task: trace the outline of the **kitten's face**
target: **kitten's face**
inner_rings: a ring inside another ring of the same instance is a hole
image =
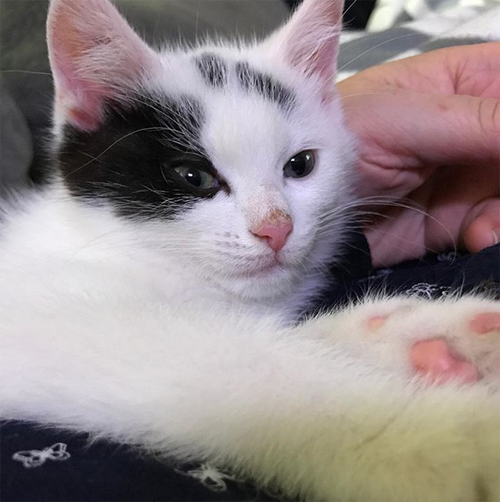
[[[320,52],[309,52],[307,62],[297,61],[302,52],[287,49],[287,33],[294,22],[302,25],[314,6],[333,9],[328,0],[309,0],[289,25],[266,43],[248,48],[206,47],[189,52],[153,53],[131,32],[105,0],[90,1],[110,18],[120,43],[130,47],[124,56],[112,51],[113,40],[100,41],[92,77],[80,85],[81,73],[76,72],[76,79],[70,79],[58,59],[72,37],[58,34],[52,40],[52,61],[58,89],[56,124],[59,137],[59,165],[71,194],[91,202],[98,200],[114,210],[117,216],[128,220],[136,233],[184,267],[233,293],[258,298],[287,293],[303,274],[325,264],[335,254],[344,229],[343,221],[326,215],[350,200],[348,168],[352,157],[352,145],[344,127],[327,65],[333,65],[335,50],[323,43],[317,50],[330,50],[331,61],[325,66]],[[55,0],[49,27],[73,19],[78,8],[77,0]],[[89,54],[89,39],[97,44],[91,19],[87,31],[80,18],[77,29],[86,36],[84,54]],[[106,57],[115,68],[114,77],[102,67]],[[68,57],[81,64],[83,51],[76,58],[72,46]],[[88,96],[69,91],[68,87],[85,89]]]

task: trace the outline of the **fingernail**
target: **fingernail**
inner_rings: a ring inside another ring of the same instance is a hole
[[[500,237],[498,232],[499,231],[491,230],[492,240],[492,245],[495,245],[499,243],[500,241]]]

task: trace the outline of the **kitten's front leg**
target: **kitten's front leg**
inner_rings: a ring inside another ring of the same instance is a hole
[[[434,304],[414,299],[395,299],[390,301],[375,302],[307,322],[286,335],[287,344],[274,346],[275,354],[268,362],[276,366],[276,379],[268,378],[269,386],[258,406],[247,408],[228,446],[237,452],[230,463],[255,477],[260,482],[273,484],[289,496],[301,496],[304,500],[378,502],[500,502],[500,410],[497,390],[499,373],[491,370],[500,352],[500,340],[495,330],[499,304],[476,299]],[[442,335],[456,353],[457,361],[474,356],[474,364],[481,364],[482,381],[471,385],[449,382],[441,386],[432,386],[424,379],[417,379],[411,363],[411,351],[417,342]],[[325,336],[332,350],[320,348]],[[318,341],[317,352],[309,345],[312,340]],[[462,355],[458,351],[458,347],[464,347]]]
[[[4,323],[10,313],[5,310],[0,336],[0,417],[23,418],[93,432],[170,455],[191,458],[207,458],[246,474],[291,496],[309,501],[406,502],[488,502],[500,500],[498,482],[500,467],[500,414],[488,387],[478,384],[460,389],[450,385],[431,389],[412,381],[401,368],[381,363],[375,352],[356,350],[347,341],[357,335],[348,327],[360,322],[360,316],[351,312],[323,317],[292,329],[283,329],[271,319],[212,314],[209,309],[186,309],[116,307],[113,303],[67,301],[58,316],[40,311],[38,319],[15,317],[15,323]],[[317,336],[329,331],[331,342]]]
[[[289,496],[300,496],[305,500],[375,502],[496,502],[500,500],[500,412],[497,399],[484,387],[479,385],[463,388],[451,385],[431,388],[410,381],[402,374],[373,371],[368,362],[365,368],[346,357],[337,361],[346,378],[336,378],[329,396],[311,387],[309,404],[301,393],[305,388],[297,384],[297,395],[305,406],[293,409],[294,402],[282,402],[273,415],[262,421],[259,433],[259,421],[255,415],[249,415],[248,432],[252,431],[242,443],[241,467],[261,482],[272,482]],[[245,437],[244,428],[239,431],[241,441]],[[296,372],[304,372],[306,368],[300,367]]]
[[[347,353],[356,354],[370,365],[378,365],[393,373],[407,389],[414,388],[413,397],[401,408],[405,393],[390,385],[380,390],[378,410],[371,397],[365,400],[363,406],[374,411],[367,424],[360,424],[360,437],[366,437],[369,422],[376,423],[383,415],[383,409],[394,411],[393,420],[386,416],[387,425],[370,439],[362,441],[359,453],[357,472],[362,471],[363,459],[371,456],[372,468],[365,465],[367,476],[358,478],[358,488],[366,487],[365,495],[357,500],[498,501],[500,495],[500,302],[474,297],[429,302],[421,299],[400,297],[389,299],[368,301],[330,317],[320,317],[302,326],[311,335],[320,334]],[[346,460],[357,452],[354,448],[346,453]],[[423,384],[418,391],[413,386],[418,385],[417,378]],[[349,414],[353,418],[359,410],[353,409]],[[381,458],[376,462],[376,450]]]

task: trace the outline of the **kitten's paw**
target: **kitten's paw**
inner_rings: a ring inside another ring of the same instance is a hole
[[[481,380],[500,390],[500,302],[474,297],[465,297],[457,300],[453,299],[434,301],[428,301],[415,298],[403,298],[384,301],[366,303],[358,308],[362,314],[358,340],[363,342],[363,349],[374,350],[380,361],[403,371],[407,374],[421,374],[437,383],[455,380],[464,383],[474,383]]]
[[[474,383],[480,380],[481,376],[478,368],[472,363],[455,354],[449,344],[445,341],[441,339],[432,339],[416,343],[410,350],[410,360],[415,371],[429,378],[435,382],[440,383],[452,380],[460,381],[464,383]]]

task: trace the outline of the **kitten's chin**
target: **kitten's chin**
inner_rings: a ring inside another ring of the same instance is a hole
[[[291,293],[294,287],[300,278],[299,273],[291,267],[276,263],[276,264],[267,265],[255,270],[239,270],[229,276],[226,276],[224,280],[219,282],[220,287],[230,294],[253,300],[257,300],[278,299]]]

